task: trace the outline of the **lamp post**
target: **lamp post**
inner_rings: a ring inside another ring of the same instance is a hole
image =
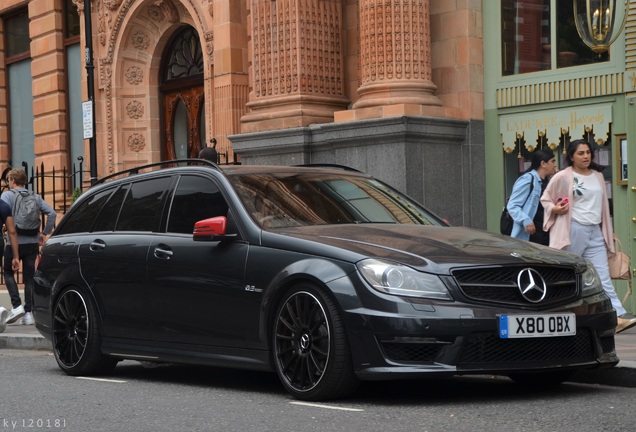
[[[94,111],[95,111],[94,76],[94,70],[92,50],[92,31],[91,0],[84,0],[85,35],[85,66],[87,73],[87,95],[90,103],[91,119],[92,123],[91,132],[89,138],[90,176],[91,185],[95,184],[97,180],[96,140],[95,135],[96,123]]]
[[[630,0],[573,0],[574,14],[574,18],[578,34],[586,45],[592,49],[595,53],[600,54],[608,50],[610,46],[616,39],[621,32],[625,24],[629,4]]]

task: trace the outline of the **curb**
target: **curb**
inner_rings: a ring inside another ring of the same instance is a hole
[[[602,369],[582,370],[577,372],[569,381],[573,382],[589,384],[596,384],[621,387],[636,388],[636,361],[620,361],[616,366],[610,369]]]
[[[52,346],[50,342],[40,335],[29,334],[25,333],[14,333],[12,334],[3,334],[0,338],[0,349],[36,350],[51,350]]]

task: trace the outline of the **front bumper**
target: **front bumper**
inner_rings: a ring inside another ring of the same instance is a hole
[[[347,312],[345,320],[348,330],[355,372],[361,380],[373,380],[411,378],[438,375],[496,374],[505,375],[516,373],[611,367],[618,363],[614,339],[616,316],[606,295],[600,294],[557,309],[545,310],[539,313],[552,313],[571,312],[576,315],[576,335],[570,336],[503,339],[499,337],[498,316],[502,314],[521,314],[529,311],[450,303],[441,306],[437,304],[426,311],[416,310],[415,305],[399,304],[395,313],[383,313],[359,309]]]

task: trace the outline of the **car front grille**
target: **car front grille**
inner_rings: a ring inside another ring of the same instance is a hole
[[[458,366],[469,366],[472,364],[493,363],[537,362],[544,361],[559,362],[592,361],[596,358],[590,331],[585,328],[579,328],[575,336],[539,338],[507,339],[501,339],[492,333],[479,333],[471,335],[465,343],[460,357]]]
[[[468,299],[479,303],[516,305],[523,306],[536,305],[523,297],[517,282],[518,275],[523,269],[531,268],[539,273],[546,284],[546,297],[538,304],[542,307],[568,302],[576,298],[578,293],[576,275],[572,268],[564,267],[536,266],[512,266],[514,267],[476,268],[456,270],[451,272],[460,287],[462,294]]]

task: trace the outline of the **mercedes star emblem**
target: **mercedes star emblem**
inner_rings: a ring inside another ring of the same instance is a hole
[[[545,298],[547,291],[546,283],[538,271],[530,268],[527,268],[520,271],[517,278],[517,284],[521,294],[526,300],[532,303],[539,303]]]

